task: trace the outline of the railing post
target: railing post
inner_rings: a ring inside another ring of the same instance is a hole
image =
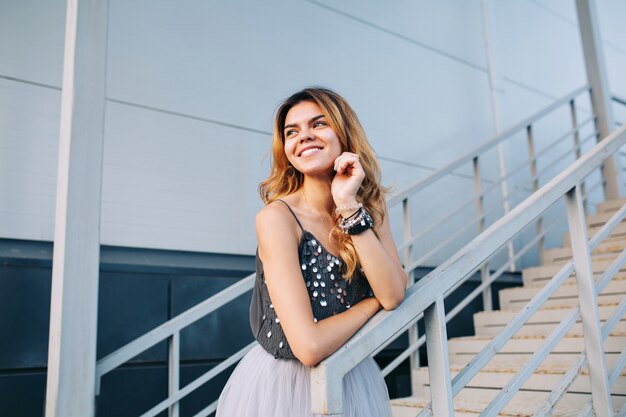
[[[450,417],[454,416],[454,408],[452,392],[447,341],[447,334],[444,305],[442,297],[438,299],[424,311],[424,316],[426,335],[426,339],[428,358],[428,366],[432,408],[433,416],[438,417]]]
[[[596,126],[599,133],[598,141],[607,137],[614,128],[613,115],[610,99],[610,92],[606,70],[598,19],[594,0],[576,0],[576,5],[579,29],[588,82],[591,86],[590,96],[593,112],[596,117]],[[614,156],[606,159],[602,165],[602,172],[605,195],[607,199],[619,198],[621,189],[620,182],[621,173],[618,161]]]
[[[474,186],[477,197],[476,204],[477,202],[478,230],[478,234],[482,233],[485,226],[484,203],[484,199],[482,193],[482,189],[479,159],[477,155],[473,159]],[[491,284],[485,288],[482,294],[483,304],[484,311],[492,311],[493,308],[492,303],[492,297]],[[485,282],[489,280],[489,264],[487,260],[480,268],[481,282]]]
[[[572,125],[573,130],[574,128],[573,139],[575,150],[576,161],[581,157],[582,153],[580,146],[580,134],[578,126],[576,109],[575,104],[575,100],[573,99],[569,102]],[[581,192],[583,196],[586,196],[584,180],[580,184]],[[588,211],[588,200],[584,198],[583,205],[586,214]]]
[[[405,244],[412,239],[412,234],[410,208],[408,197],[402,201],[403,213],[403,226],[404,224],[403,236]],[[410,356],[411,381],[413,382],[413,370],[420,367],[419,348]],[[410,346],[416,343],[419,337],[418,330],[418,325],[416,322],[415,325],[410,327],[408,331],[408,344]],[[403,258],[405,266],[411,265],[412,259],[412,245],[406,245],[403,251]],[[414,270],[408,271],[408,277],[407,288],[411,286],[415,281],[415,274]]]
[[[531,185],[532,193],[536,192],[539,187],[539,183],[537,175],[537,163],[535,153],[534,138],[532,128],[530,124],[526,127],[527,135],[528,150],[530,165]],[[541,235],[543,226],[542,221],[542,216],[539,216],[535,222],[536,226],[536,234],[537,236]],[[543,258],[543,254],[545,243],[545,238],[541,237],[539,244],[539,252],[540,262],[542,263]]]
[[[568,191],[565,197],[575,273],[578,291],[579,303],[582,319],[585,348],[587,356],[594,412],[598,416],[613,416],[606,362],[604,354],[595,283],[592,268],[586,228],[585,216],[582,204],[582,198],[579,186],[578,185]]]
[[[180,332],[176,332],[169,338],[168,345],[168,391],[170,397],[174,395],[179,391],[180,385]],[[168,408],[168,417],[178,417],[180,408],[179,402],[177,402]]]

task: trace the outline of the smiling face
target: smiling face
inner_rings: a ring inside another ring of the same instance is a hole
[[[302,174],[308,175],[323,174],[327,175],[333,172],[334,161],[342,152],[341,144],[335,132],[322,112],[318,104],[311,101],[303,101],[291,107],[286,116],[283,133],[284,141],[284,150],[288,160]]]

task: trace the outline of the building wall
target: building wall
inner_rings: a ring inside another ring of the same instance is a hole
[[[318,84],[334,88],[346,96],[357,110],[383,166],[385,183],[400,189],[481,144],[494,134],[481,1],[411,1],[377,2],[309,0],[227,1],[132,1],[110,0],[101,243],[114,246],[238,254],[255,253],[254,214],[261,206],[256,186],[268,173],[272,113],[282,98],[307,85]],[[0,165],[0,237],[42,241],[53,240],[57,150],[64,29],[64,1],[5,0],[0,3]],[[497,69],[497,103],[504,129],[585,83],[584,67],[573,0],[544,3],[532,0],[493,3],[494,64]],[[620,76],[626,69],[626,29],[620,23],[626,12],[620,0],[602,0],[597,3],[612,91],[626,97],[626,81]],[[427,223],[430,215],[444,204],[463,201],[473,195],[469,166],[445,181],[444,186],[420,196],[415,213],[415,229]],[[434,233],[429,240],[440,240],[473,216],[473,205],[462,216]],[[505,148],[508,166],[521,164],[525,151],[522,143]],[[498,174],[495,153],[481,162],[486,184]],[[545,135],[563,125],[562,121],[546,122]],[[427,262],[434,265],[446,256],[442,253]],[[401,235],[398,221],[393,221],[398,239]]]

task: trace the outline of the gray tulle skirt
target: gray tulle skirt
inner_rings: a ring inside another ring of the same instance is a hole
[[[310,373],[308,368],[296,360],[277,360],[259,345],[255,345],[242,359],[235,369],[223,390],[218,401],[216,417],[312,417],[310,402]],[[372,358],[366,358],[344,377],[343,388],[344,417],[392,417],[391,408],[387,389],[380,369]]]

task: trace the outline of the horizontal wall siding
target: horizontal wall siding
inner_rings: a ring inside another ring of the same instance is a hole
[[[187,2],[110,0],[102,222],[102,242],[109,245],[209,252],[253,254],[255,249],[254,214],[261,206],[256,186],[268,173],[272,115],[281,98],[306,85],[319,84],[334,88],[346,96],[357,110],[383,167],[385,184],[401,189],[479,145],[494,134],[480,0],[465,2],[396,2],[389,4],[351,1],[299,0]],[[54,199],[64,22],[64,2],[58,0],[41,5],[33,1],[2,2],[0,9],[0,49],[0,181],[0,237],[52,241],[54,224]],[[511,125],[585,82],[583,62],[573,2],[565,0],[547,5],[531,0],[496,5],[493,28],[497,41],[494,57],[502,77],[497,96],[503,127]],[[426,226],[433,213],[472,197],[471,166],[463,167],[440,188],[425,191],[415,198],[414,229]],[[601,1],[598,5],[612,90],[626,96],[622,74],[626,68],[623,38],[626,31],[615,16],[625,12],[619,2]],[[499,173],[495,152],[480,162],[486,188]],[[524,160],[523,140],[505,149],[508,167],[516,166]],[[430,241],[441,241],[451,234],[457,223],[451,222],[431,234]],[[472,204],[457,222],[464,225],[475,217]],[[399,210],[395,210],[393,225],[397,239],[401,238]],[[545,135],[554,133],[566,123],[561,120],[546,127]],[[499,204],[499,189],[485,198],[490,205]],[[450,254],[441,252],[428,261],[434,265]],[[519,177],[510,184],[513,189],[527,178]],[[463,236],[468,239],[476,230],[472,225]],[[491,220],[502,214],[501,208],[490,213]]]

